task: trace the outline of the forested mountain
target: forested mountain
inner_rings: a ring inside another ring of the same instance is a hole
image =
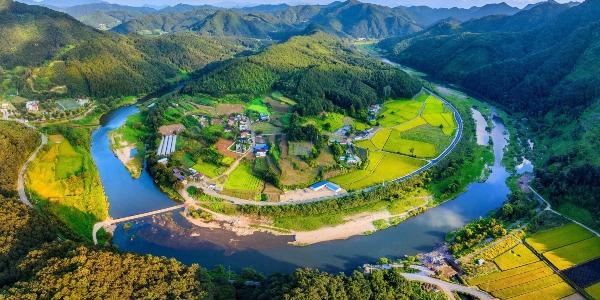
[[[408,75],[396,68],[391,67],[375,59],[354,51],[335,37],[322,32],[316,32],[309,35],[293,37],[283,43],[271,46],[261,53],[247,57],[232,60],[213,70],[205,72],[198,80],[185,88],[186,93],[206,93],[219,96],[231,93],[253,95],[263,94],[274,89],[279,90],[297,101],[300,114],[314,114],[326,111],[345,109],[351,116],[366,112],[366,107],[382,98],[393,97],[411,97],[420,90],[420,84]]]
[[[472,7],[467,9],[459,8],[433,8],[425,6],[414,6],[406,7],[400,6],[395,8],[395,10],[403,11],[413,19],[418,24],[425,27],[429,26],[441,20],[450,18],[462,21],[466,21],[492,15],[511,15],[520,12],[518,8],[509,6],[509,5],[503,2],[502,3],[485,5],[481,7]]]
[[[281,5],[262,5],[253,7],[234,9],[221,9],[213,7],[198,7],[194,10],[187,9],[183,12],[162,10],[157,13],[134,19],[114,28],[115,32],[126,33],[172,32],[180,31],[195,30],[213,35],[245,35],[253,37],[266,37],[275,38],[303,31],[310,31],[316,28],[342,37],[365,38],[382,38],[394,36],[403,36],[417,32],[441,19],[454,18],[463,21],[490,15],[511,15],[520,10],[503,3],[465,9],[434,9],[427,7],[405,7],[401,6],[394,8],[352,0],[334,2],[326,5],[301,5],[297,6]]]
[[[221,36],[240,36],[256,38],[268,38],[276,32],[289,31],[295,28],[281,24],[272,17],[268,15],[250,14],[242,14],[232,11],[219,10],[206,18],[201,22],[192,26],[192,30],[202,35]]]
[[[92,27],[106,30],[128,21],[142,17],[146,15],[156,13],[156,10],[148,7],[135,7],[106,3],[94,3],[61,8],[57,8],[58,11],[64,12],[74,17],[83,23]]]
[[[390,40],[380,43],[381,47],[386,48],[393,59],[448,81],[452,81],[486,96],[527,119],[535,139],[535,150],[540,167],[537,171],[538,185],[558,208],[596,227],[600,227],[600,158],[595,154],[599,148],[600,80],[598,73],[600,69],[600,0],[589,0],[577,6],[549,3],[541,4],[512,16],[497,18],[487,18],[445,27],[447,31],[439,34],[430,31],[402,40]]]
[[[29,66],[34,66],[52,58],[56,53],[80,41],[100,37],[100,32],[82,24],[70,16],[44,7],[27,5],[9,0],[0,0],[0,35],[2,39],[0,46],[0,66],[7,68],[12,68],[18,65]]]
[[[182,71],[191,72],[214,61],[231,58],[237,53],[256,46],[257,42],[235,38],[210,38],[191,33],[184,33],[154,37],[129,37],[97,31],[81,23],[69,16],[43,7],[27,5],[6,0],[1,0],[4,7],[0,13],[0,34],[7,37],[7,42],[0,44],[0,66],[8,70],[20,66],[32,67],[27,72],[20,72],[18,77],[12,76],[10,84],[17,86],[20,93],[25,96],[36,97],[46,97],[55,92],[102,97],[137,94],[151,91],[167,83],[167,80],[176,76]],[[3,70],[0,70],[0,78],[3,78]]]
[[[113,28],[112,31],[125,34],[130,33],[141,33],[170,32],[189,31],[194,26],[201,23],[209,16],[215,13],[218,9],[209,7],[205,7],[192,10],[177,11],[152,14],[129,21]]]

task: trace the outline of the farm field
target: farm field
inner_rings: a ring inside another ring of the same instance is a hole
[[[85,145],[79,146],[73,144],[60,134],[49,135],[49,145],[43,150],[29,166],[25,178],[27,190],[31,193],[34,203],[47,209],[76,233],[86,239],[90,239],[93,224],[108,217],[108,205],[100,182],[100,178],[95,167],[90,154],[86,149]]]
[[[80,106],[78,102],[76,100],[72,99],[61,99],[56,101],[57,105],[58,105],[59,109],[66,111],[72,110],[76,110],[80,108]]]
[[[214,178],[220,175],[225,171],[225,167],[218,166],[209,162],[205,162],[201,160],[199,160],[192,168],[197,171],[211,178]]]
[[[386,127],[392,127],[403,123],[413,119],[417,117],[423,105],[423,92],[413,99],[394,100],[384,103],[381,114],[378,120],[381,126]]]
[[[351,117],[339,113],[333,112],[325,112],[318,116],[304,118],[304,124],[312,124],[316,126],[319,130],[331,132],[336,130],[346,125],[350,125],[356,130],[363,130],[369,127],[369,125],[356,120]]]
[[[256,98],[246,104],[245,108],[246,110],[255,112],[259,114],[270,115],[271,113],[269,109],[265,104],[263,99],[261,98]]]
[[[575,293],[575,290],[568,284],[544,262],[539,260],[537,256],[523,244],[519,243],[520,239],[516,237],[507,239],[494,247],[487,250],[481,254],[488,259],[493,259],[494,263],[498,266],[499,271],[477,276],[468,280],[469,284],[476,285],[483,290],[488,292],[495,297],[502,299],[559,299]],[[516,246],[508,248],[516,242]]]
[[[224,193],[242,198],[251,199],[257,199],[264,186],[264,182],[253,174],[251,165],[247,162],[242,162],[228,177],[224,185]]]
[[[587,287],[596,283],[600,283],[600,258],[598,258],[593,260],[576,266],[563,271],[562,273],[566,276],[573,282],[579,286],[583,287]]]
[[[585,289],[586,292],[595,299],[600,299],[600,282],[586,288]]]
[[[600,238],[594,237],[588,239],[546,252],[543,255],[555,266],[559,269],[563,270],[585,262],[595,258],[600,257]]]
[[[386,143],[384,146],[383,150],[389,152],[418,157],[425,158],[429,158],[434,157],[437,153],[435,145],[425,142],[406,139],[401,138],[402,133],[396,130],[393,130]]]
[[[560,227],[538,233],[526,239],[526,242],[539,252],[542,253],[567,245],[581,241],[592,237],[592,233],[580,226],[574,223],[570,223]]]
[[[498,267],[502,270],[506,270],[518,267],[532,263],[539,260],[537,256],[523,244],[518,244],[518,245],[494,259],[494,261]]]
[[[425,164],[425,161],[420,160],[396,154],[383,152],[372,152],[369,156],[369,162],[367,168],[363,170],[357,170],[338,176],[331,178],[330,181],[338,184],[347,190],[355,190],[364,188],[369,186],[398,178],[403,176],[417,169]]]

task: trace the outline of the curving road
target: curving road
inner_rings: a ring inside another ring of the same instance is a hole
[[[377,188],[386,185],[386,181],[382,183],[349,193],[345,193],[332,196],[285,202],[269,202],[248,200],[221,194],[216,192],[205,185],[199,186],[206,194],[225,200],[237,205],[273,206],[295,205],[300,204],[305,204],[340,198],[352,194],[372,191]],[[403,182],[428,170],[445,158],[448,154],[452,152],[462,137],[463,127],[463,121],[456,107],[442,97],[426,88],[422,88],[427,92],[437,97],[453,111],[455,122],[456,120],[457,126],[455,135],[450,145],[435,158],[428,161],[428,163],[406,175],[392,180],[393,183]]]
[[[44,133],[40,132],[41,138],[41,142],[39,146],[35,149],[27,160],[22,166],[19,172],[17,185],[19,198],[21,202],[22,202],[29,207],[33,207],[32,203],[28,199],[25,189],[24,179],[25,173],[29,164],[34,160],[42,147],[47,144],[48,138]],[[19,119],[9,119],[7,120],[20,123],[28,127],[37,131],[36,127],[28,123],[27,121]]]

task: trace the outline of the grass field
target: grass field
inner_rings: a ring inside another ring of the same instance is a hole
[[[356,120],[351,117],[339,113],[333,112],[327,112],[317,116],[304,118],[304,124],[312,124],[322,131],[329,132],[333,132],[338,129],[346,125],[350,125],[356,130],[363,130],[371,126]]]
[[[560,227],[538,233],[526,239],[526,242],[539,252],[542,253],[567,245],[587,239],[593,236],[591,232],[580,226],[574,223],[570,223]]]
[[[311,142],[303,141],[301,142],[289,142],[289,150],[288,150],[290,155],[302,156],[306,156],[310,154],[311,153],[313,148],[313,144]]]
[[[413,119],[417,117],[420,110],[423,104],[423,100],[418,97],[414,99],[396,100],[385,102],[380,115],[378,119],[379,124],[384,127],[392,127],[403,123]]]
[[[373,152],[369,154],[369,160],[368,167],[364,170],[355,170],[350,172],[330,179],[331,181],[340,185],[347,190],[355,190],[364,188],[376,184],[396,179],[413,171],[424,165],[425,161],[391,153],[381,152]]]
[[[194,166],[192,168],[197,171],[211,178],[214,178],[220,175],[225,171],[225,167],[218,166],[209,162],[205,162],[201,160],[198,160]]]
[[[58,106],[59,109],[67,111],[72,110],[76,110],[80,108],[80,106],[78,102],[76,100],[72,99],[59,99],[61,100],[56,100],[56,102]]]
[[[452,134],[456,128],[456,123],[455,123],[452,111],[448,108],[445,105],[441,100],[435,97],[430,95],[427,99],[425,108],[422,114],[422,118],[429,124],[435,127],[440,127],[445,135],[452,135]]]
[[[555,266],[559,269],[563,270],[598,257],[600,257],[600,238],[594,237],[559,248],[546,252],[543,255]]]
[[[262,190],[264,185],[264,182],[253,174],[251,166],[248,162],[242,162],[229,176],[224,186],[225,190],[232,192],[253,194],[256,197],[250,197],[250,199],[255,199]]]
[[[31,164],[27,170],[26,179],[26,187],[35,200],[37,206],[55,215],[77,234],[90,241],[93,224],[108,217],[108,206],[100,180],[90,154],[85,147],[74,146],[60,135],[52,135],[49,139],[49,143]]]
[[[595,299],[600,299],[600,282],[586,288],[585,289],[586,292]]]
[[[247,110],[256,112],[260,114],[270,115],[271,114],[268,107],[265,104],[262,98],[256,98],[246,104],[245,109]]]
[[[519,244],[508,251],[504,253],[497,257],[494,261],[498,267],[502,270],[506,270],[519,267],[531,263],[535,262],[539,260],[537,256],[532,252],[523,244]]]
[[[401,138],[402,133],[396,130],[392,130],[392,132],[383,148],[383,150],[394,153],[396,153],[424,158],[428,158],[435,157],[437,153],[435,145],[425,142],[406,139]]]

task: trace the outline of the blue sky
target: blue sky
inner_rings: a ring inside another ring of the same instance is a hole
[[[179,3],[194,4],[198,5],[205,4],[209,4],[226,7],[247,6],[251,6],[261,4],[272,4],[287,3],[292,5],[305,4],[326,4],[335,0],[103,0],[107,2],[125,5],[144,6],[142,5],[159,6],[175,5]],[[407,6],[416,5],[424,5],[432,7],[457,7],[468,8],[474,6],[480,6],[491,3],[497,3],[503,1],[501,0],[362,0],[360,1],[374,3],[393,7],[401,5]],[[504,0],[507,3],[512,6],[521,7],[531,3],[540,2],[540,0]],[[572,0],[558,0],[558,2],[568,2]]]

